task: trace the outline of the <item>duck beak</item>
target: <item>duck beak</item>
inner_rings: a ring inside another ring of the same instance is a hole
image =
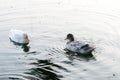
[[[67,37],[63,40],[67,40],[68,38]]]

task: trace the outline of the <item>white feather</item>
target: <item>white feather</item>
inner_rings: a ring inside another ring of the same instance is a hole
[[[25,35],[27,35],[27,33],[23,31],[19,30],[12,29],[11,31],[10,29],[9,38],[13,41],[19,43],[24,43],[22,44],[26,43],[25,39]]]

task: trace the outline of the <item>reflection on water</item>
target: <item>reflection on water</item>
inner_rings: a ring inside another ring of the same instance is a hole
[[[88,61],[91,60],[95,60],[95,58],[92,51],[90,54],[84,55],[78,53],[70,52],[72,51],[68,51],[65,53],[70,60],[77,59]]]
[[[22,47],[24,52],[29,52],[30,47],[26,45],[23,45]]]
[[[63,69],[64,71],[68,71],[66,69],[60,66],[53,63],[49,60],[39,60],[35,63],[31,63],[31,64],[36,66],[36,68],[33,68],[29,70],[31,71],[26,73],[32,75],[33,75],[40,78],[44,80],[60,80],[60,78],[64,77],[58,72],[53,69],[53,67],[60,68],[58,69]]]
[[[39,79],[46,80],[120,80],[120,62],[119,64],[120,58],[120,25],[119,4],[119,0],[114,1],[112,0],[91,0],[93,1],[87,0],[50,0],[52,1],[46,0],[0,0],[0,12],[1,10],[0,17],[0,55],[0,80],[41,80]],[[75,54],[70,52],[66,52],[63,50],[65,47],[65,43],[64,38],[68,33],[72,33],[76,35],[77,40],[83,41],[89,44],[97,46],[94,52],[90,55],[86,56]],[[10,29],[18,29],[27,31],[30,35],[30,42],[29,46],[16,46],[10,43],[8,37],[8,33]],[[29,53],[23,53],[27,51]],[[113,3],[117,3],[117,5]]]
[[[56,64],[54,62],[53,63],[51,59],[47,59],[43,60],[37,59],[36,62],[30,63],[30,65],[34,65],[34,67],[28,70],[30,71],[24,73],[27,74],[32,75],[40,79],[45,80],[60,80],[64,77],[62,73],[58,71],[61,70],[63,71],[61,72],[65,72],[70,73],[70,72],[66,67],[65,69],[62,65]],[[65,55],[70,61],[62,61],[61,63],[72,65],[74,66],[73,61],[75,59],[80,61],[83,60],[81,61],[86,61],[95,60],[94,56],[92,55],[94,54],[84,55],[78,55],[80,54],[76,55],[75,53],[71,52],[66,52],[64,53]],[[58,53],[62,52],[58,49],[58,50],[54,48],[50,49],[48,52],[53,54],[57,54],[55,53],[60,52]]]
[[[39,80],[41,79],[34,76],[25,74],[17,74],[13,73],[15,74],[1,74],[0,76],[0,80]]]
[[[23,44],[15,42],[10,39],[10,40],[14,45],[19,46],[23,49],[24,52],[29,52],[30,46],[29,47],[27,42],[27,44]]]

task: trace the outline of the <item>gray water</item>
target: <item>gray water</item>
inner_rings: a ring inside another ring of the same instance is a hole
[[[119,64],[120,58],[120,34],[119,30],[120,22],[120,5],[119,7],[120,1],[118,0],[0,0],[0,57],[0,80],[120,80],[120,62]],[[88,43],[96,48],[93,53],[93,57],[88,57],[78,56],[71,54],[67,54],[64,50],[66,41],[64,39],[68,33],[73,33],[76,39]],[[30,38],[30,51],[26,53],[18,46],[13,45],[10,41],[8,37],[8,32],[9,34],[10,29],[15,29],[22,30],[27,32]]]

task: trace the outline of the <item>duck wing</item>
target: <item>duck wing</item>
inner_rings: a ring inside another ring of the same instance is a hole
[[[68,44],[67,44],[66,48],[71,51],[75,52],[79,52],[79,51],[83,45],[84,45],[86,44],[78,41],[74,41],[72,42]]]

